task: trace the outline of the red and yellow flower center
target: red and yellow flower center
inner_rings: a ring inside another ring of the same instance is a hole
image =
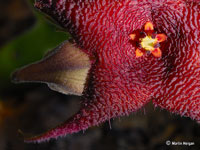
[[[157,57],[161,57],[162,56],[162,52],[159,47],[159,43],[160,43],[166,40],[167,38],[168,37],[164,34],[153,34],[154,33],[154,28],[152,23],[151,22],[147,22],[144,26],[144,32],[146,36],[142,38],[139,38],[139,43],[140,47],[135,49],[135,54],[137,58],[142,56],[144,55],[146,51],[150,51],[153,55],[153,56]],[[133,41],[137,39],[137,34],[134,33],[129,35],[131,40],[133,40]],[[153,37],[152,35],[153,35],[155,36]]]

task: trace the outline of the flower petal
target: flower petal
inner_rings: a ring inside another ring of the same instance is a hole
[[[163,52],[164,59],[163,60],[165,65],[165,70],[162,74],[161,84],[155,90],[154,97],[153,101],[155,105],[174,113],[189,117],[199,122],[200,120],[200,37],[200,24],[196,22],[194,25],[192,21],[187,20],[188,17],[193,16],[192,20],[200,20],[200,7],[199,3],[193,3],[184,7],[181,17],[178,13],[177,16],[173,18],[168,18],[178,26],[174,27],[171,25],[160,23],[166,20],[166,15],[161,13],[154,17],[156,22],[159,22],[160,30],[164,31],[167,27],[170,35],[172,35],[166,43],[163,49],[166,52]],[[195,15],[191,12],[187,12],[186,10],[191,10],[195,11]],[[179,25],[179,21],[184,21],[183,23]]]
[[[84,93],[82,105],[80,111],[64,123],[65,124],[60,125],[53,129],[43,134],[38,136],[25,139],[26,142],[41,142],[46,141],[52,138],[56,138],[61,136],[65,136],[67,134],[71,134],[83,130],[87,129],[87,128],[101,123],[114,117],[126,115],[139,109],[150,100],[149,96],[151,93],[146,85],[142,84],[138,79],[136,74],[135,77],[131,79],[131,83],[123,78],[127,78],[127,74],[122,73],[118,68],[114,68],[111,70],[99,64],[100,65],[94,65],[90,73],[87,87]],[[134,76],[131,71],[128,76]]]
[[[58,91],[65,94],[70,94],[81,95],[83,91],[87,76],[88,71],[90,68],[90,61],[88,56],[74,45],[68,42],[65,42],[56,48],[51,52],[42,60],[36,63],[27,66],[15,72],[12,76],[13,81],[16,82],[43,82],[48,84],[51,89]]]

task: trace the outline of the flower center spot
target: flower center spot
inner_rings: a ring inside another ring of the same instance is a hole
[[[135,45],[135,54],[136,58],[144,56],[145,53],[150,53],[155,57],[162,57],[162,52],[160,48],[160,43],[165,41],[167,38],[167,36],[165,34],[161,33],[157,34],[154,30],[154,28],[153,23],[152,23],[149,21],[145,23],[144,27],[144,31],[138,30],[140,31],[135,31],[129,35],[130,40],[133,41],[133,45]],[[144,33],[145,37],[142,35],[137,33]]]
[[[157,44],[157,39],[154,39],[150,36],[146,36],[146,37],[141,39],[141,44],[142,48],[146,49],[144,50],[152,51],[156,48],[153,47]]]

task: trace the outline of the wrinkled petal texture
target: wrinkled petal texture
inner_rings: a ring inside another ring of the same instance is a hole
[[[152,99],[154,104],[175,113],[190,117],[198,121],[200,120],[200,37],[200,1],[184,0],[125,0],[96,0],[95,2],[76,0],[72,1],[52,0],[37,0],[35,6],[42,11],[49,15],[54,19],[72,35],[76,42],[83,51],[96,59],[89,72],[87,85],[84,91],[83,101],[82,106],[80,111],[62,125],[40,136],[29,139],[26,141],[41,141],[86,129],[91,126],[96,125],[109,119],[118,116],[124,115],[137,110]],[[147,21],[152,22],[157,33],[161,33],[167,35],[167,40],[160,44],[160,48],[162,52],[162,57],[158,58],[148,55],[136,58],[135,53],[136,47],[134,47],[130,41],[129,36],[134,30],[142,30]]]
[[[165,70],[162,74],[162,81],[160,85],[153,88],[159,88],[153,96],[155,105],[159,104],[158,105],[171,111],[171,112],[175,112],[185,116],[189,116],[193,119],[200,120],[200,56],[200,7],[200,3],[191,3],[189,6],[188,4],[182,5],[181,3],[179,8],[168,8],[168,11],[162,12],[158,7],[153,15],[155,26],[162,32],[168,33],[168,42],[166,46],[162,47],[164,55],[163,59]],[[168,20],[168,15],[170,17]]]

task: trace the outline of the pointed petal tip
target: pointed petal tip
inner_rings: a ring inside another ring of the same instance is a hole
[[[11,76],[11,81],[14,83],[18,83],[19,82],[18,75],[18,71],[16,71],[12,73]]]
[[[11,81],[14,83],[18,83],[23,82],[21,78],[20,77],[20,70],[17,70],[11,74]]]
[[[47,131],[47,132],[42,133],[42,134],[30,137],[24,138],[24,142],[27,143],[36,143],[47,142],[51,140],[52,139],[58,139],[56,138],[67,136],[65,135],[76,133],[80,131],[80,130],[84,130],[88,128],[89,126],[88,122],[86,121],[82,118],[80,113],[77,113],[77,114],[73,116],[69,119],[60,125],[59,125],[56,127]]]
[[[13,83],[17,83],[30,82],[35,82],[35,76],[37,76],[33,73],[35,73],[32,69],[32,67],[35,65],[30,64],[32,65],[28,65],[19,69],[18,69],[11,74],[11,80]]]
[[[92,126],[98,125],[98,124],[103,122],[106,120],[108,120],[108,118],[106,119],[105,117],[101,118],[98,117],[102,115],[99,115],[100,112],[97,112],[91,108],[86,108],[83,108],[73,116],[63,123],[54,128],[49,130],[46,132],[36,136],[30,137],[24,139],[24,142],[29,143],[36,143],[47,142],[52,139],[56,139],[62,137],[75,133],[76,133],[82,130],[85,130]],[[97,115],[94,115],[95,114]]]
[[[28,137],[23,135],[24,138],[23,139],[24,142],[27,143],[38,143],[51,141],[49,140],[54,137],[47,136],[50,131],[46,131],[48,132],[38,135],[34,136],[30,136]],[[56,138],[55,136],[54,138]]]
[[[24,139],[24,143],[35,143],[48,142],[51,140],[49,139],[43,139],[39,136],[34,136],[36,137],[25,137]]]

